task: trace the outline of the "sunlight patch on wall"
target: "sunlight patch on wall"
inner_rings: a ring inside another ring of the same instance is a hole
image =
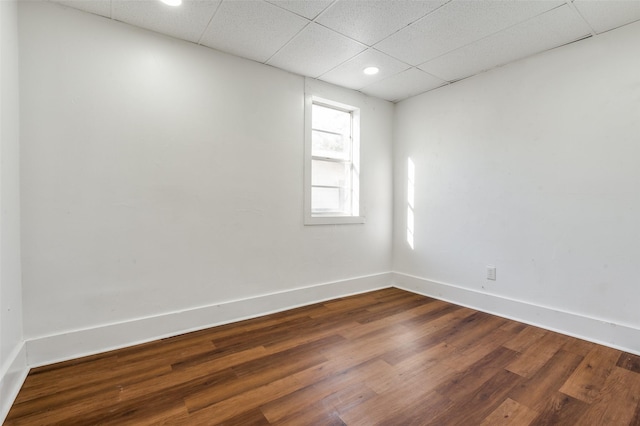
[[[408,160],[407,175],[407,242],[413,251],[414,248],[414,218],[415,186],[415,166],[411,158],[409,156]]]

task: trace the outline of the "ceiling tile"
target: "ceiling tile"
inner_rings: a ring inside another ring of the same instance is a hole
[[[418,1],[413,0],[379,1],[367,1],[339,0],[317,19],[318,23],[368,45],[372,45],[415,21],[444,4],[448,0],[440,0]]]
[[[111,17],[111,0],[96,0],[92,1],[80,0],[53,0],[54,2],[62,4],[76,9],[95,14],[109,18]]]
[[[604,1],[582,0],[575,0],[574,4],[583,17],[587,20],[592,27],[598,34],[632,22],[640,19],[640,1],[636,0],[625,0],[621,1],[613,0]]]
[[[564,5],[517,25],[449,53],[423,64],[419,68],[439,77],[449,80],[455,80],[467,77],[482,71],[546,50],[565,44],[590,35],[590,29],[582,19],[568,6]]]
[[[171,8],[155,0],[49,0],[73,8],[125,22],[143,28],[201,44],[297,73],[361,91],[370,95],[397,101],[474,74],[587,36],[593,31],[600,33],[640,19],[640,0],[184,0],[183,7]],[[374,63],[382,70],[375,76],[365,76],[361,69]]]
[[[304,27],[308,24],[308,20],[283,9],[261,0],[250,0],[245,1],[224,1],[220,6],[201,41],[203,45],[261,62],[265,62]]]
[[[187,0],[179,7],[168,6],[156,0],[140,0],[136,1],[120,0],[112,0],[112,18],[123,22],[154,31],[193,42],[197,42],[217,8],[221,0]]]
[[[357,90],[361,88],[410,68],[410,66],[374,49],[370,48],[362,53],[347,61],[327,73],[320,76],[320,79],[334,84]],[[362,72],[367,66],[375,66],[380,69],[379,73],[375,75],[366,75]]]
[[[267,64],[296,73],[316,78],[366,49],[365,46],[326,28],[315,23],[311,23],[288,44],[269,60]]]
[[[447,82],[432,76],[421,70],[414,68],[410,69],[365,87],[359,91],[366,94],[395,102],[436,88],[448,83]]]
[[[288,10],[306,18],[311,20],[315,18],[335,0],[266,0],[273,4]]]
[[[493,33],[540,14],[564,3],[562,0],[510,1],[470,1],[454,0],[413,24],[387,38],[375,46],[379,50],[413,65],[418,65],[445,53],[485,37]]]

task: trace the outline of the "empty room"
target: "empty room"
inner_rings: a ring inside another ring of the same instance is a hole
[[[0,0],[0,423],[8,425],[156,425],[640,425],[640,0]]]

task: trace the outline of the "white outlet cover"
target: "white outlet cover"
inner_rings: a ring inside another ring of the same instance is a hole
[[[492,265],[487,265],[487,279],[490,280],[496,280],[496,267]]]

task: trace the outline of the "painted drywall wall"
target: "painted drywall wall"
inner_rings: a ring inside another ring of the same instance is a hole
[[[365,225],[303,226],[304,78],[216,51],[45,2],[25,2],[20,5],[20,46],[22,97],[22,151],[23,277],[26,338],[32,339],[167,314],[314,285],[388,272],[391,266],[392,198],[392,104],[342,89],[328,88],[356,98],[362,109],[362,188],[367,221]]]
[[[422,279],[436,296],[442,295],[442,286],[452,286],[479,294],[465,302],[472,305],[487,294],[636,329],[640,330],[640,286],[636,285],[640,274],[640,169],[638,161],[640,157],[640,59],[638,52],[640,23],[635,23],[587,40],[575,43],[493,70],[397,104],[395,122],[394,271]],[[407,241],[408,157],[415,163],[415,246],[412,250]],[[486,265],[497,266],[497,281],[486,280]],[[640,351],[640,341],[615,343]],[[565,331],[567,324],[561,320],[546,326]],[[412,281],[399,276],[399,283]],[[493,310],[501,314],[499,303]]]
[[[21,384],[27,371],[25,354],[23,348],[22,300],[20,257],[20,197],[19,174],[19,72],[17,3],[13,1],[1,1],[0,6],[0,421],[3,419]]]

